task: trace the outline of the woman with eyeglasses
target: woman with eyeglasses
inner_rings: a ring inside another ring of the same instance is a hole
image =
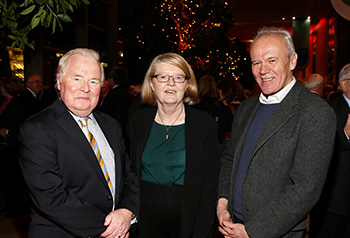
[[[143,108],[136,113],[132,122],[131,135],[131,157],[140,180],[141,194],[141,203],[139,238],[172,237],[177,238],[198,237],[211,237],[211,232],[215,215],[215,210],[217,187],[217,179],[219,167],[217,131],[215,120],[208,114],[190,106],[197,100],[197,85],[194,73],[190,66],[182,56],[174,53],[166,53],[158,56],[153,60],[145,76],[141,94],[141,101],[154,107]]]

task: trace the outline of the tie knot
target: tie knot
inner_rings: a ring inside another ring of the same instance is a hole
[[[80,120],[80,122],[83,128],[86,127],[87,127],[88,122],[87,124],[88,118],[89,117],[82,117]]]

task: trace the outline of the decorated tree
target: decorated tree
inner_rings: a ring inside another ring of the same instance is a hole
[[[145,58],[169,51],[176,52],[184,56],[196,71],[197,76],[208,73],[214,75],[218,81],[226,77],[231,77],[237,80],[250,77],[250,63],[249,55],[244,44],[235,38],[230,39],[226,37],[228,29],[234,25],[233,8],[232,1],[226,0],[203,0],[199,1],[185,0],[165,0],[161,1],[154,1],[148,5],[148,9],[147,13],[142,12],[142,9],[133,8],[135,12],[131,14],[134,21],[139,23],[138,27],[137,34],[130,37],[135,40],[133,50],[137,49],[137,52]],[[140,1],[143,9],[145,9],[145,1]],[[139,57],[139,61],[144,60]]]

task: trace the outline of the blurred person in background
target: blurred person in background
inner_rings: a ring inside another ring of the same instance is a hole
[[[5,98],[0,106],[0,152],[1,156],[0,175],[0,181],[5,200],[5,211],[7,212],[7,216],[13,216],[26,211],[24,208],[25,204],[24,203],[27,197],[26,190],[18,162],[18,135],[19,127],[25,118],[24,108],[18,95],[20,92],[22,84],[18,78],[14,77],[7,77],[0,80],[0,87],[1,95]]]
[[[305,78],[302,82],[304,87],[310,91],[311,92],[316,94],[322,98],[323,98],[324,92],[324,81],[323,77],[319,74],[311,74]]]
[[[240,104],[245,98],[242,85],[237,81],[233,79],[229,78],[230,79],[225,79],[218,82],[217,87],[220,102],[219,105],[219,118],[218,123],[219,137],[219,141],[221,149],[221,153],[222,153],[229,138],[231,134],[232,124],[237,108]]]
[[[20,97],[22,101],[22,103],[25,109],[26,117],[27,118],[39,112],[42,108],[42,106],[40,101],[39,96],[42,90],[43,83],[42,79],[39,75],[35,74],[33,74],[28,77],[28,79],[26,83],[26,89],[21,93]]]

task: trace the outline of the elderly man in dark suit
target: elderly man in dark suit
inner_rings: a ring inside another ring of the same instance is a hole
[[[20,97],[23,105],[25,109],[25,113],[26,117],[27,118],[37,113],[42,109],[40,100],[38,98],[40,93],[42,89],[42,85],[43,85],[42,79],[39,75],[33,74],[34,75],[30,75],[27,81],[26,85],[26,89],[21,93]]]
[[[297,59],[290,33],[280,28],[264,28],[259,31],[250,49],[253,73],[262,93],[247,99],[240,105],[233,123],[231,137],[227,147],[222,157],[219,185],[217,212],[221,232],[225,237],[276,238],[300,238],[304,237],[308,225],[307,214],[319,198],[324,182],[333,150],[333,142],[335,134],[335,116],[333,111],[326,102],[304,88],[293,76],[292,72],[296,65]]]
[[[320,201],[310,215],[310,232],[309,237],[314,238],[345,237],[350,237],[350,151],[350,64],[346,64],[341,70],[339,74],[339,82],[343,95],[335,98],[329,101],[330,106],[334,109],[337,119],[336,125],[337,125],[335,144],[335,149],[326,182]]]
[[[101,84],[104,78],[103,68],[99,62],[99,56],[95,51],[87,49],[76,49],[70,51],[61,58],[57,78],[57,86],[60,96],[52,105],[28,120],[22,126],[20,132],[20,165],[33,202],[32,219],[29,233],[29,237],[41,238],[103,237],[112,238],[129,236],[129,228],[134,221],[133,217],[138,215],[139,205],[139,188],[135,173],[130,168],[130,163],[123,142],[121,129],[119,123],[114,119],[105,114],[93,110],[98,103]]]

